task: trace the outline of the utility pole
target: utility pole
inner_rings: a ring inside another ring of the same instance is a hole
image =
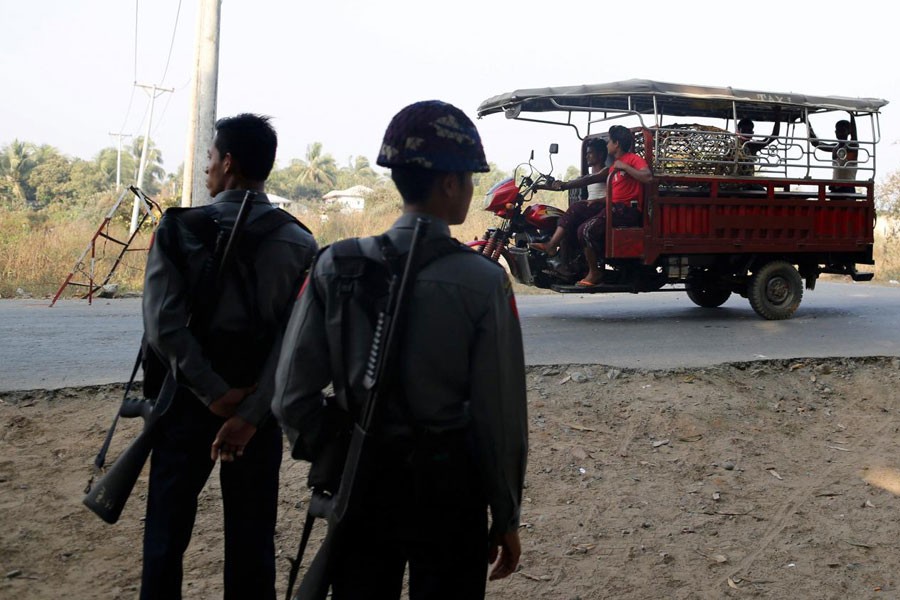
[[[186,207],[208,204],[212,201],[205,187],[204,172],[207,148],[213,138],[217,111],[217,97],[219,42],[219,26],[221,10],[221,0],[200,0],[199,4],[194,59],[194,71],[190,96],[189,115],[189,127],[183,175],[182,198],[182,206]]]
[[[117,138],[117,159],[116,182],[116,190],[119,191],[121,184],[121,162],[122,142],[122,138],[128,138],[133,137],[129,134],[115,133],[110,132],[109,135]]]
[[[156,84],[148,85],[135,83],[135,86],[146,90],[150,90],[150,107],[143,140],[136,186],[143,191],[144,176],[148,155],[148,147],[152,121],[153,117],[153,111],[156,98],[165,93],[169,93],[174,92],[174,89],[160,88]],[[138,226],[138,219],[142,201],[136,195],[133,206],[131,224],[129,232],[131,235],[135,232]]]

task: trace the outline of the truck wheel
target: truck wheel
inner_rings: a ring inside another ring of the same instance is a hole
[[[780,260],[775,260],[766,264],[752,275],[748,288],[748,296],[751,306],[758,315],[769,320],[782,320],[791,317],[798,307],[801,301],[803,293],[803,284],[802,279],[797,271],[790,263]]]
[[[689,280],[686,285],[686,292],[690,300],[699,307],[708,308],[715,308],[720,306],[726,302],[730,297],[732,293],[730,289],[712,283],[700,281],[691,281]]]

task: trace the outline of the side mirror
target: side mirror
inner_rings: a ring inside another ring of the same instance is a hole
[[[530,160],[533,160],[534,158],[534,150],[532,149],[530,153]]]
[[[558,144],[556,143],[551,143],[549,149],[549,154],[557,154],[558,152]]]

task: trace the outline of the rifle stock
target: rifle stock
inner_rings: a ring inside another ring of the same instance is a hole
[[[89,482],[82,503],[107,523],[113,524],[117,522],[152,449],[157,424],[172,403],[178,387],[171,369],[166,375],[156,399],[143,401],[154,406],[149,411],[138,401],[128,398],[128,391],[135,378],[136,371],[132,373],[123,401],[108,432],[106,441],[95,462],[95,473],[100,473],[104,464],[106,451],[120,416],[127,418],[141,415],[145,422],[143,430],[114,462],[96,483]],[[222,278],[227,270],[230,257],[239,240],[249,212],[249,205],[256,192],[248,190],[245,194],[226,243],[220,231],[209,266],[211,271],[205,276],[213,283],[216,293],[221,293]],[[211,310],[211,302],[192,307],[186,324],[189,328],[197,307],[208,314]]]
[[[165,379],[153,409],[144,416],[145,425],[142,431],[119,456],[104,474],[87,492],[83,500],[83,504],[107,523],[113,524],[117,522],[153,447],[153,436],[158,422],[170,405],[177,388],[174,378],[169,373]]]

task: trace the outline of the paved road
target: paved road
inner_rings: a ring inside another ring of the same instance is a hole
[[[745,299],[734,297],[718,310],[697,309],[682,292],[633,295],[521,295],[518,299],[525,339],[526,359],[529,364],[581,363],[644,368],[696,367],[726,362],[761,359],[842,356],[900,356],[900,287],[820,282],[814,292],[808,292],[793,320],[773,322],[758,318]],[[52,308],[43,300],[0,300],[0,391],[79,386],[125,381],[130,373],[141,334],[140,299],[98,300],[91,307],[84,301],[60,301]]]
[[[793,318],[785,321],[767,321],[757,316],[746,299],[734,295],[719,309],[702,309],[695,306],[684,293],[662,293],[633,295],[553,296],[534,296],[524,299],[522,311],[527,360],[531,364],[600,364],[637,368],[701,367],[720,363],[763,359],[819,357],[900,356],[900,286],[819,282],[815,291],[808,291]]]

